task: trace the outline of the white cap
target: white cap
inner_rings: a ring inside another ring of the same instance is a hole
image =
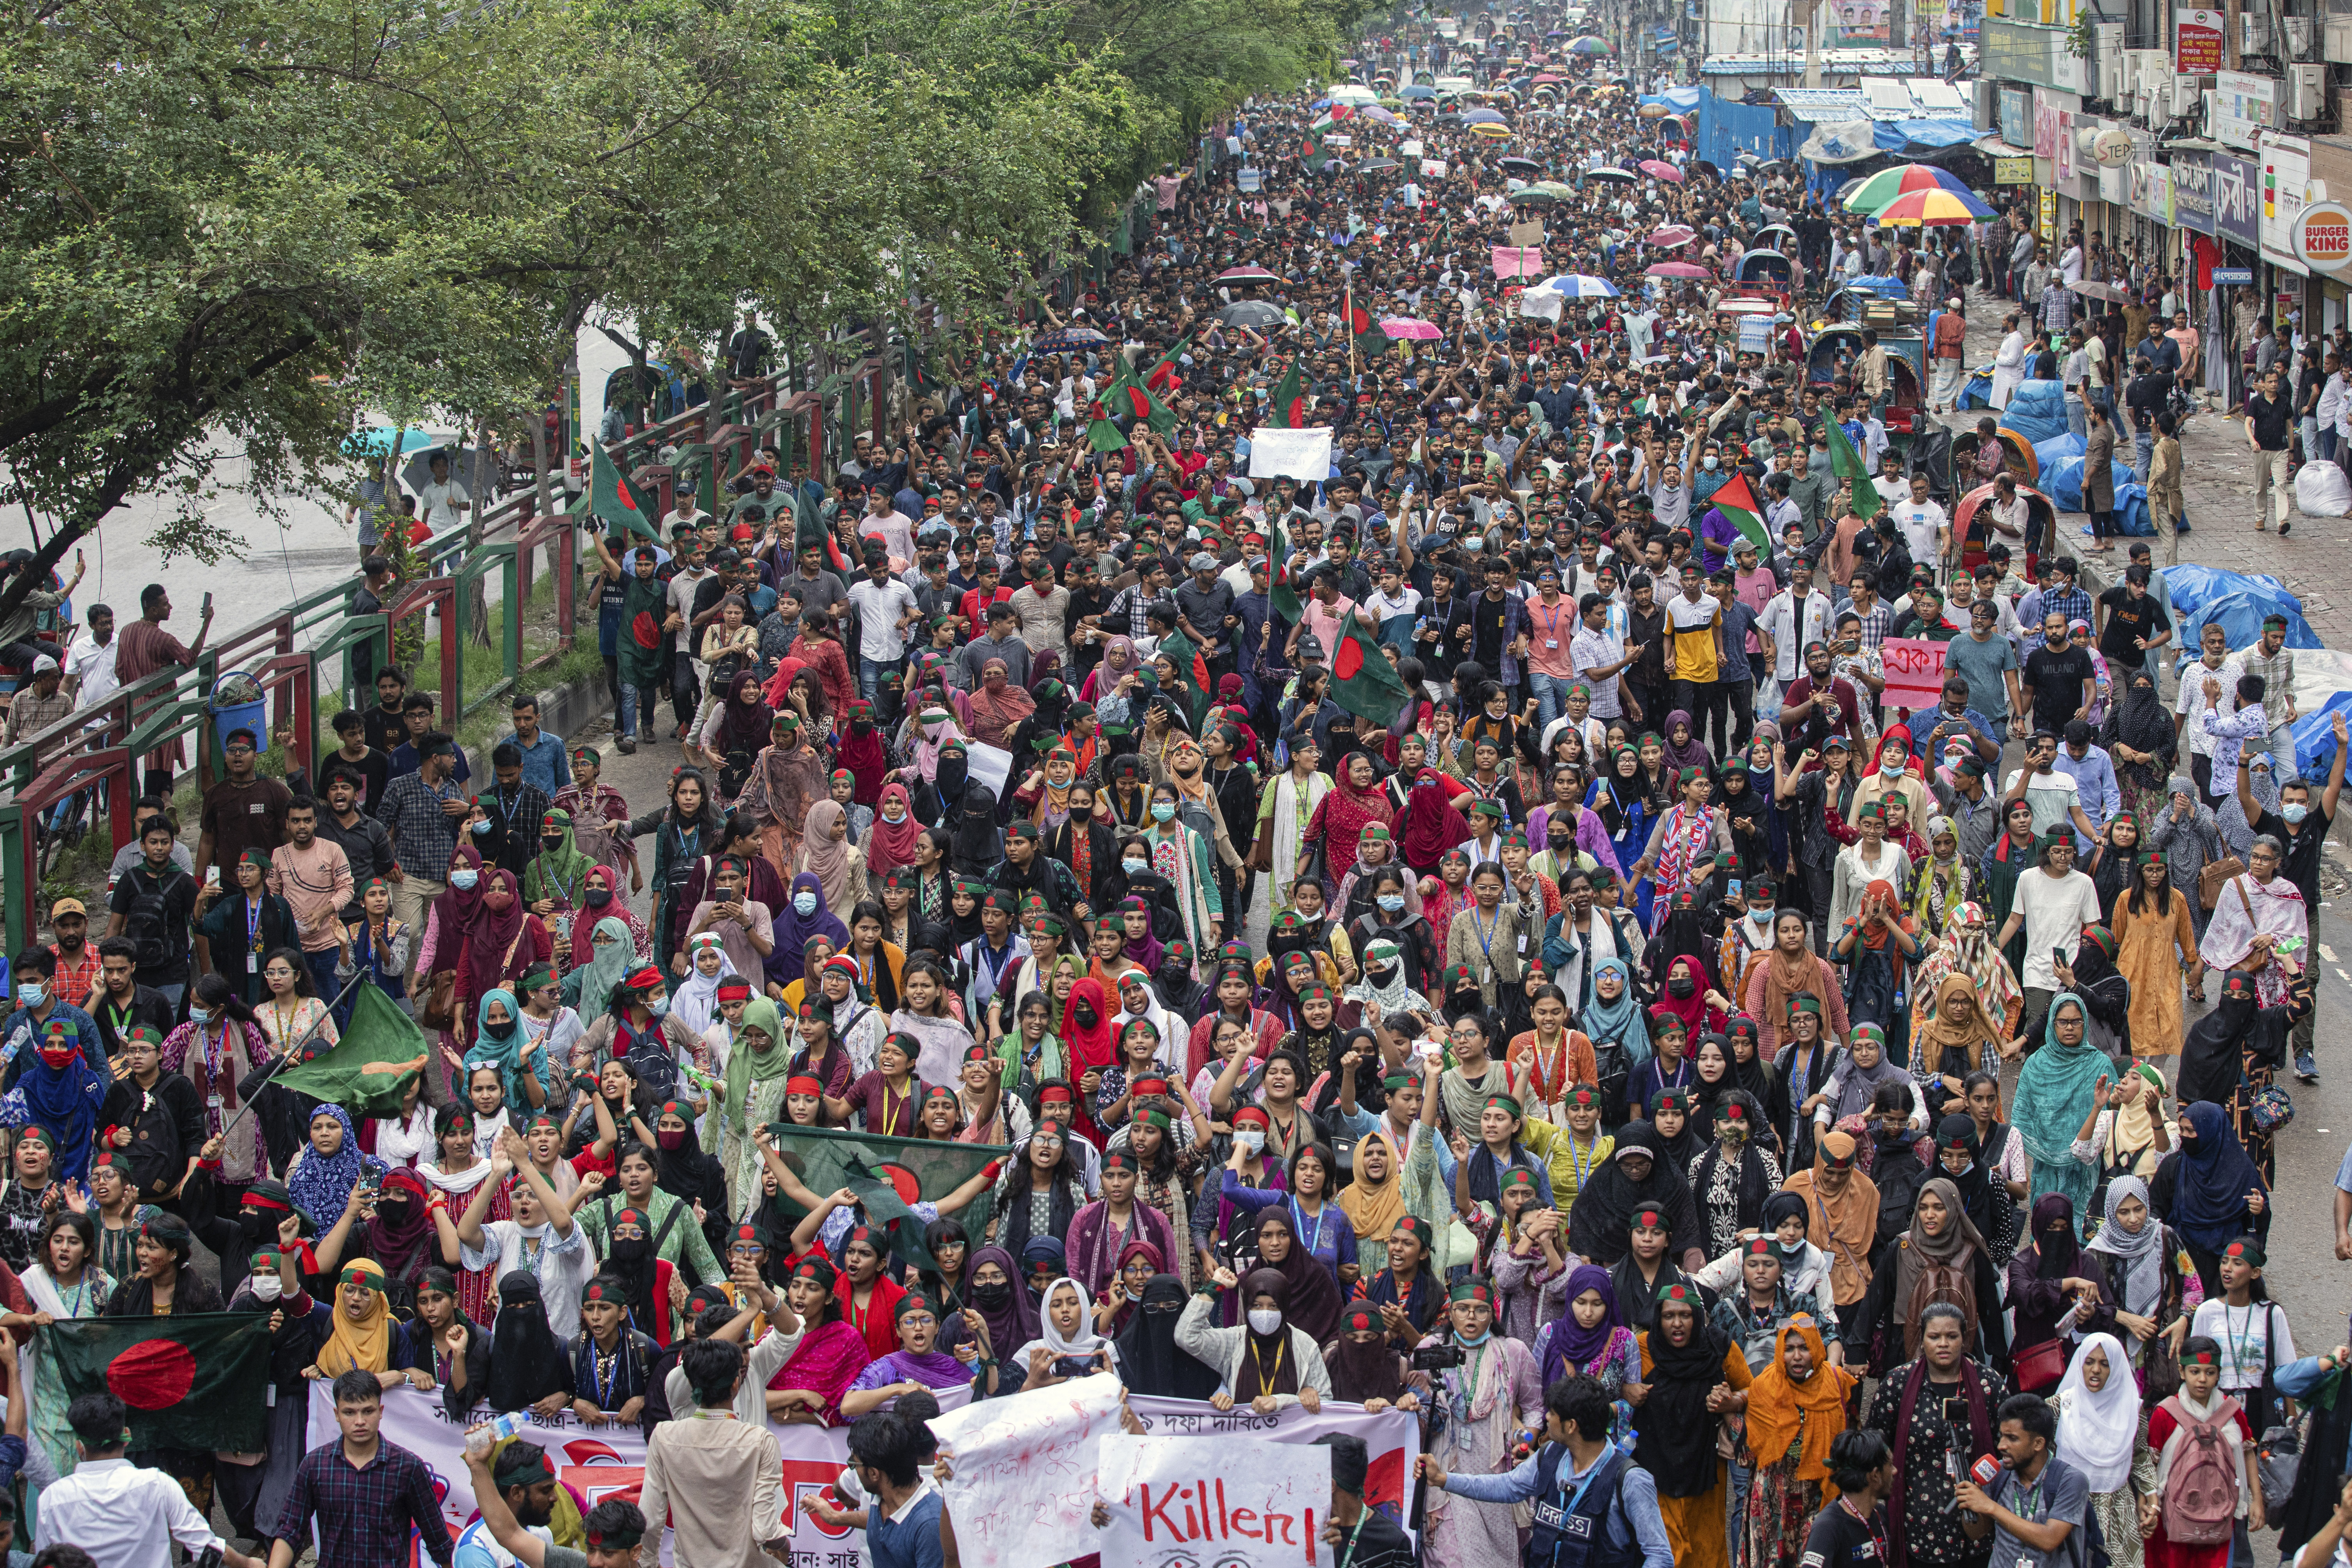
[[[37,657],[32,667],[33,674],[37,675],[44,673],[59,671],[61,668],[57,659],[49,655],[44,654]]]

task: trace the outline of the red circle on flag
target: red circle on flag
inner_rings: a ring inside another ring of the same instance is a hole
[[[1351,637],[1343,637],[1339,642],[1333,659],[1333,673],[1339,680],[1353,679],[1363,668],[1364,656],[1360,646]]]
[[[183,1401],[193,1388],[196,1371],[195,1358],[186,1347],[168,1339],[158,1338],[137,1344],[117,1355],[106,1370],[108,1388],[132,1408],[151,1411],[166,1409]]]

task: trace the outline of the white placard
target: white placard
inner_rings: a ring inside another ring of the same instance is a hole
[[[1423,142],[1417,138],[1402,141],[1398,148],[1399,156],[1404,158],[1419,158],[1423,154],[1424,147]]]
[[[1333,431],[1329,428],[1276,429],[1261,426],[1252,434],[1249,475],[1253,479],[1289,476],[1308,483],[1319,483],[1329,479]]]
[[[971,783],[984,784],[993,791],[1002,804],[1014,758],[1010,751],[969,739],[965,742],[968,765],[968,778]]]
[[[1318,1532],[1328,1519],[1331,1489],[1330,1455],[1318,1447],[1234,1437],[1138,1436],[1117,1433],[1100,1439],[1097,1485],[1110,1521],[1099,1536],[1102,1568],[1161,1568],[1177,1560],[1216,1563],[1221,1568],[1287,1568],[1318,1562]]]
[[[1099,1443],[1121,1430],[1121,1385],[1116,1376],[1097,1374],[969,1406],[929,1423],[952,1473],[944,1489],[961,1562],[970,1568],[1027,1568],[1070,1562],[1100,1550],[1100,1536],[1091,1523]]]
[[[1420,172],[1425,176],[1435,179],[1442,179],[1446,175],[1447,163],[1444,160],[1423,158],[1420,164]]]

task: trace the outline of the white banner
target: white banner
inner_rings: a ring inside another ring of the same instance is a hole
[[[1098,1551],[1099,1538],[1091,1521],[1100,1439],[1121,1431],[1121,1386],[1116,1376],[1097,1375],[967,1406],[929,1423],[952,1476],[943,1488],[961,1560],[971,1568],[1034,1568],[1040,1564],[1067,1563]]]
[[[1321,483],[1329,478],[1333,431],[1328,427],[1281,429],[1260,426],[1251,436],[1249,477],[1253,479],[1289,476],[1308,483]]]
[[[1244,1405],[1221,1413],[1204,1403],[1134,1395],[1129,1406],[1151,1436],[1236,1437],[1295,1445],[1312,1444],[1326,1434],[1345,1433],[1363,1438],[1369,1450],[1365,1501],[1412,1533],[1408,1521],[1411,1480],[1421,1451],[1418,1417],[1392,1409],[1368,1415],[1360,1405],[1326,1401],[1318,1414],[1295,1405],[1261,1416]],[[1240,1474],[1238,1466],[1223,1473]]]
[[[1331,1484],[1330,1455],[1317,1448],[1262,1439],[1129,1436],[1120,1432],[1100,1439],[1097,1484],[1110,1520],[1100,1536],[1101,1568],[1163,1568],[1173,1561],[1214,1562],[1221,1568],[1284,1568],[1318,1563],[1318,1531],[1328,1515]]]

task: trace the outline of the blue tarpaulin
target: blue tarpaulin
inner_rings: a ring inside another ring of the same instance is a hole
[[[2055,380],[2041,381],[2028,380],[2017,386],[2000,416],[2002,427],[2017,432],[2031,446],[2067,432],[2063,384]]]
[[[1909,119],[1876,121],[1874,126],[1874,143],[1884,152],[1902,153],[1915,149],[1933,151],[1966,144],[1985,134],[1963,119]]]
[[[2035,488],[2063,512],[2080,512],[2084,510],[2083,499],[2084,458],[2079,454],[2060,459],[2054,468],[2044,465]],[[2118,507],[2122,504],[2122,491],[2135,483],[2130,468],[2121,461],[2110,461],[2110,482],[2116,489]]]
[[[1795,150],[1795,128],[1778,124],[1778,111],[1772,105],[1748,105],[1708,92],[1698,105],[1696,154],[1712,162],[1720,169],[1730,170],[1739,152],[1745,151],[1764,158],[1791,158]]]
[[[2333,731],[2334,715],[2342,712],[2352,724],[2352,692],[2340,691],[2329,697],[2318,711],[2302,714],[2292,725],[2298,774],[2317,784],[2324,782],[2332,771],[2336,746]]]
[[[2179,616],[2180,627],[2177,641],[2180,648],[2190,653],[2200,647],[2203,625],[2217,622],[2224,627],[2229,648],[2246,648],[2259,639],[2264,616],[2273,614],[2284,616],[2287,624],[2285,646],[2292,648],[2318,648],[2324,646],[2305,619],[2293,595],[2252,583],[2248,586],[2215,598]]]
[[[2229,594],[2247,590],[2259,591],[2271,597],[2285,601],[2285,605],[2299,614],[2300,601],[2269,574],[2251,574],[2192,563],[2179,563],[2159,569],[2176,619],[2194,614],[2204,605]],[[2176,644],[2193,653],[2197,648],[2195,640],[2176,638]]]
[[[1675,113],[1687,113],[1698,109],[1708,95],[1703,88],[1692,83],[1670,88],[1662,94],[1639,96],[1639,103],[1661,103]]]

